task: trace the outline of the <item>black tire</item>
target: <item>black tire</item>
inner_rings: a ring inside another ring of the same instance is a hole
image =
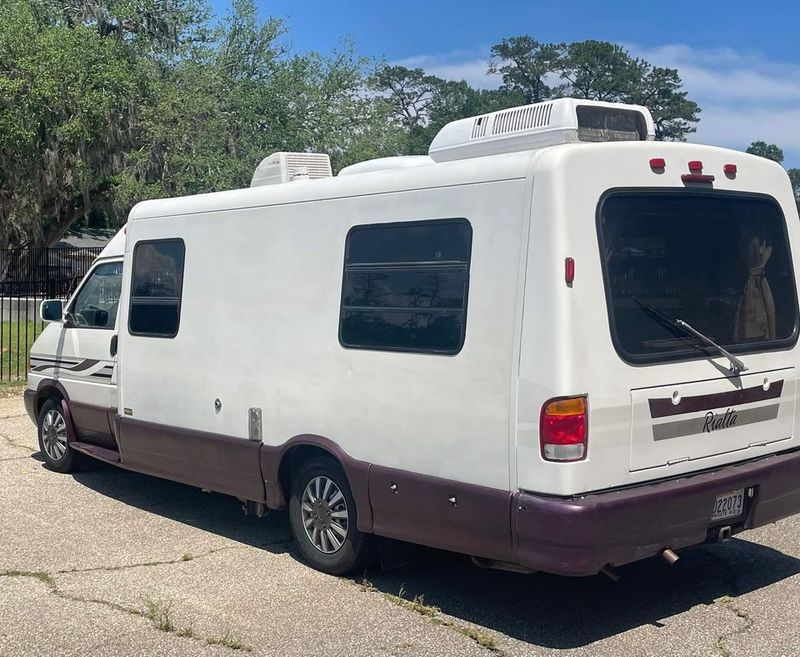
[[[52,470],[63,473],[70,473],[79,469],[79,454],[70,447],[67,441],[66,420],[62,406],[61,398],[50,398],[45,401],[40,410],[37,424],[39,449],[46,465]]]
[[[358,531],[356,506],[346,477],[340,465],[333,458],[313,457],[301,465],[291,475],[291,494],[289,504],[289,517],[295,540],[304,558],[316,569],[334,575],[341,575],[362,571],[371,565],[374,555],[374,536]],[[342,500],[337,500],[336,492],[331,488],[327,499],[321,493],[312,507],[308,497],[305,501],[313,511],[303,510],[304,496],[309,485],[312,496],[318,479],[322,488],[328,479],[342,495]],[[346,512],[346,526],[342,535],[344,517],[332,518],[331,514],[340,516]],[[306,522],[310,523],[310,529],[306,531]],[[341,545],[337,547],[335,541],[340,541]],[[322,549],[325,544],[330,551]],[[328,505],[329,499],[334,504]],[[311,538],[316,538],[317,544]]]

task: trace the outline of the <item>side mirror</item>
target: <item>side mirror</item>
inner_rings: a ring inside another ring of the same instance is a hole
[[[44,300],[40,306],[40,316],[43,321],[50,322],[59,322],[63,321],[63,302],[60,300]]]

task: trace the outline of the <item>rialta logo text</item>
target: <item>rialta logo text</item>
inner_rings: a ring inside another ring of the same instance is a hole
[[[738,415],[735,409],[729,408],[722,414],[716,414],[712,412],[708,412],[705,416],[703,431],[711,433],[710,432],[735,426]]]

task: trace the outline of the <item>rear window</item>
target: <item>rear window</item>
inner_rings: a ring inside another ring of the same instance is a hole
[[[715,352],[655,314],[682,320],[734,353],[790,347],[796,341],[797,307],[794,277],[784,219],[777,203],[771,198],[728,193],[679,191],[612,192],[601,202],[598,221],[610,324],[616,349],[627,362],[642,363],[701,357]]]

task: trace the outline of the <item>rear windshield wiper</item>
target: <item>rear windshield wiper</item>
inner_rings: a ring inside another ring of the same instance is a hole
[[[708,346],[710,346],[730,361],[732,371],[737,374],[749,370],[743,362],[710,338],[694,328],[686,322],[678,318],[671,317],[657,310],[649,304],[635,297],[631,297],[634,302],[653,316],[666,323],[698,339]]]

